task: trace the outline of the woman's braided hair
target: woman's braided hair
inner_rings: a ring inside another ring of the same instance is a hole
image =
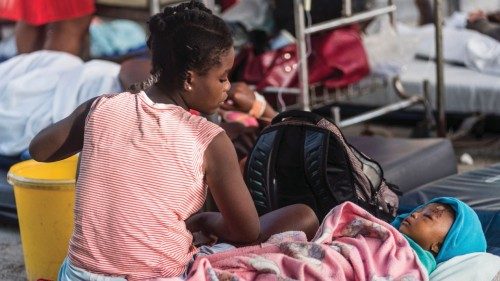
[[[148,23],[150,32],[147,44],[152,53],[152,74],[149,79],[132,87],[132,91],[144,90],[159,82],[165,86],[176,89],[181,88],[187,77],[187,72],[191,70],[202,75],[214,66],[220,63],[220,56],[232,47],[233,43],[230,31],[224,21],[215,15],[201,3],[192,1],[173,7],[167,7],[161,12],[151,17]]]

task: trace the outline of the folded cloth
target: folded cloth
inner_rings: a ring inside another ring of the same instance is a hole
[[[449,205],[455,210],[455,219],[450,229],[436,258],[438,264],[457,256],[477,252],[486,252],[486,240],[479,218],[473,209],[463,202],[458,199],[451,197],[440,197],[432,199],[428,202],[417,207],[412,212],[400,215],[392,222],[393,226],[398,229],[402,221],[414,211],[432,203],[440,203]]]

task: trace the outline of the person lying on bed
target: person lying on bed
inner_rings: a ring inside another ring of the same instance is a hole
[[[232,278],[244,280],[253,280],[257,278],[307,280],[428,280],[430,273],[435,269],[437,264],[458,256],[476,252],[486,252],[486,240],[478,216],[470,207],[458,199],[449,197],[440,197],[418,207],[410,213],[400,215],[390,224],[380,220],[352,202],[346,202],[334,208],[325,218],[313,240],[309,241],[302,234],[288,232],[272,236],[267,242],[258,246],[242,248],[204,257],[197,258],[190,272],[189,280],[205,280],[206,274],[210,274],[210,280],[228,280]]]
[[[477,10],[469,13],[467,20],[467,29],[475,30],[479,32],[489,36],[500,42],[500,22],[498,22],[500,15],[500,11],[491,14],[487,14],[481,10]]]

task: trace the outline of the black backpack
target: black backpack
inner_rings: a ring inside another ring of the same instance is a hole
[[[383,173],[379,164],[363,154],[347,143],[339,128],[327,119],[310,112],[292,110],[280,114],[273,119],[271,125],[262,131],[251,153],[248,157],[245,169],[245,180],[260,216],[271,211],[291,204],[302,203],[311,207],[321,221],[334,206],[346,201],[354,202],[376,216],[387,221],[392,220],[396,214],[399,202],[398,196],[399,190],[396,186],[388,185],[383,178]]]

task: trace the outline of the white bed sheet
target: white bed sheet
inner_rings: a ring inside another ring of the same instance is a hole
[[[388,25],[382,25],[380,32],[364,37],[364,43],[373,73],[372,76],[387,78],[387,87],[379,89],[374,93],[352,98],[350,102],[356,104],[381,106],[401,100],[395,94],[390,82],[394,76],[399,75],[407,93],[423,95],[423,82],[428,79],[430,86],[430,94],[431,104],[436,108],[436,71],[434,61],[416,59],[414,54],[428,51],[431,56],[433,45],[433,26],[427,26],[416,28],[405,26],[399,26],[397,35]],[[471,68],[445,63],[444,68],[445,100],[445,112],[470,113],[479,112],[490,114],[500,115],[500,76],[477,71]],[[466,42],[461,42],[457,35],[461,33],[447,28],[443,43],[445,58],[454,61],[459,60],[460,56],[465,56]],[[483,36],[464,31],[464,40]],[[464,54],[460,55],[457,49],[461,50]]]
[[[490,114],[500,115],[500,77],[482,73],[460,66],[451,65],[445,64],[444,69],[445,97],[445,111],[449,112],[470,113],[479,112]],[[435,108],[436,100],[436,80],[435,63],[431,61],[424,61],[415,59],[404,66],[401,73],[400,78],[407,93],[412,94],[423,94],[423,81],[428,80],[430,84],[430,95],[431,103]],[[380,106],[395,102],[400,100],[393,91],[392,87],[388,86],[387,88],[381,89],[374,93],[351,99],[354,104],[372,105]],[[395,76],[391,76],[386,78],[389,82]]]

